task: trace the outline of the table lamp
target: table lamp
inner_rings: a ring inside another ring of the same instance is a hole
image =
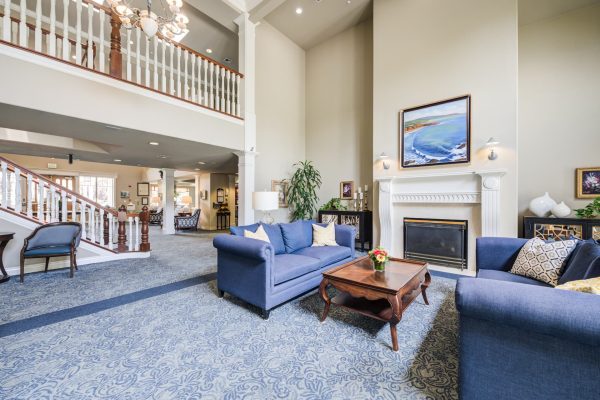
[[[253,209],[258,211],[262,211],[264,214],[263,218],[261,222],[268,224],[272,224],[274,221],[269,211],[275,210],[279,208],[279,192],[271,192],[263,191],[261,192],[253,192]]]
[[[181,201],[185,206],[184,209],[187,212],[189,212],[189,207],[192,203],[192,197],[189,195],[184,195],[186,196],[182,196]]]

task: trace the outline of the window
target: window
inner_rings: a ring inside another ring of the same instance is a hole
[[[83,196],[88,198],[104,206],[113,207],[114,205],[114,201],[115,179],[107,177],[81,176],[79,179],[79,193]]]

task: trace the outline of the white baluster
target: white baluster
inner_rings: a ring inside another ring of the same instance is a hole
[[[214,70],[214,64],[210,62],[209,67],[210,72],[209,75],[210,79],[209,84],[209,98],[210,96],[209,103],[209,107],[214,109],[215,105],[214,90],[213,82]]]
[[[63,35],[62,44],[62,59],[68,61],[70,54],[70,43],[68,39],[69,35],[69,10],[70,0],[63,0],[63,30],[62,37]]]
[[[61,221],[65,223],[68,219],[68,214],[67,199],[67,195],[66,191],[62,190],[61,191]]]
[[[241,83],[241,79],[240,75],[236,75],[237,89],[236,94],[237,98],[236,105],[236,114],[239,118],[241,115],[241,97],[240,93]]]
[[[196,71],[195,67],[196,61],[196,56],[192,53],[191,64],[191,101],[196,102],[196,92],[195,77]]]
[[[150,67],[149,69],[150,63],[149,52],[150,42],[149,40],[146,36],[144,41],[145,45],[145,85],[150,88]]]
[[[44,213],[43,215],[44,207],[44,186],[42,181],[38,179],[38,204],[37,217],[39,222],[44,223]]]
[[[132,75],[131,54],[131,30],[127,30],[127,42],[126,46],[127,50],[126,67],[126,78],[128,81],[132,81]]]
[[[99,243],[104,246],[104,216],[105,212],[104,209],[101,208],[99,211]]]
[[[35,42],[34,47],[35,51],[42,52],[42,0],[37,0],[36,4],[36,8],[35,31]]]
[[[77,222],[77,200],[75,196],[73,195],[71,195],[71,203],[72,207],[71,214],[71,218],[73,222]]]
[[[169,78],[170,76],[169,94],[172,95],[175,93],[174,84],[174,45],[171,43],[169,43],[170,57],[170,71]]]
[[[49,42],[48,50],[48,54],[52,56],[56,56],[56,9],[55,0],[51,0],[50,15],[50,26],[48,38]]]
[[[188,59],[189,55],[187,50],[184,50],[184,93],[183,98],[187,100],[189,99],[189,93],[188,74]]]
[[[50,193],[49,197],[50,209],[50,221],[55,223],[56,219],[56,213],[55,194],[56,188],[52,185],[50,185]]]
[[[95,214],[95,210],[96,210],[94,205],[90,205],[89,216],[89,223],[91,236],[90,234],[90,239],[94,244],[96,240],[96,231]]]
[[[8,167],[6,162],[2,161],[0,164],[0,166],[2,173],[2,201],[0,205],[3,208],[8,208],[9,204],[8,203],[8,188],[9,184],[8,177]]]
[[[104,30],[105,14],[103,10],[99,11],[100,30],[99,37],[100,37],[99,42],[99,68],[100,72],[105,72],[105,43]]]
[[[158,40],[157,36],[154,36],[153,41],[153,56],[154,60],[153,79],[153,88],[156,90],[160,89],[159,88],[158,71],[159,66],[158,61]]]
[[[20,0],[20,12],[19,35],[19,45],[22,47],[27,47],[27,41],[28,29],[26,25],[26,10],[27,12],[26,4],[26,0]]]
[[[166,92],[167,88],[166,75],[167,62],[165,56],[166,58],[166,40],[162,39],[162,73],[161,71],[162,78],[162,92]]]
[[[139,251],[140,243],[140,239],[139,220],[139,216],[135,216],[135,250],[138,251]]]
[[[19,24],[16,22],[11,22],[12,36],[11,42],[14,43],[18,43],[19,37]]]
[[[141,48],[140,50],[141,44],[141,29],[138,27],[135,28],[136,34],[136,83],[139,84],[141,83]]]
[[[33,216],[33,209],[32,204],[34,189],[33,181],[33,177],[32,175],[28,173],[27,176],[27,216],[30,218],[34,217]]]
[[[82,227],[82,236],[83,240],[88,238],[86,227],[86,211],[87,203],[86,203],[82,201],[80,204],[80,211],[81,209],[80,218],[80,223]]]
[[[21,188],[21,172],[19,168],[15,167],[14,169],[15,183],[15,201],[14,208],[15,212],[20,213],[21,213],[22,209]]]
[[[227,100],[226,107],[226,113],[231,114],[231,71],[227,69],[226,74],[226,102]]]
[[[231,74],[231,114],[236,116],[236,75],[233,71]]]
[[[87,68],[93,69],[94,64],[93,41],[93,17],[94,9],[91,4],[87,4],[88,14],[88,31],[87,54]]]
[[[11,42],[11,37],[12,25],[10,15],[11,17],[11,0],[4,0],[4,5],[3,28],[3,34],[2,39],[7,42]]]
[[[203,102],[204,106],[208,106],[209,105],[208,84],[208,60],[204,59],[203,61],[204,69],[203,85],[204,89],[203,94]]]
[[[110,250],[112,250],[114,245],[113,240],[113,217],[114,217],[112,213],[110,213],[108,214],[109,224],[109,239],[108,246]]]
[[[133,233],[133,217],[129,216],[128,219],[129,232],[128,237],[128,249],[130,252],[133,251],[134,240]]]
[[[82,8],[82,0],[77,0],[76,5],[76,41],[75,45],[76,49],[75,48],[76,58],[76,64],[80,65],[82,60],[81,32],[82,28],[81,20]]]
[[[225,70],[224,68],[220,68],[220,80],[221,84],[220,97],[220,111],[224,112],[226,109],[226,103],[225,92],[226,88],[225,75]]]
[[[181,91],[182,87],[181,82],[181,48],[177,46],[177,70],[176,68],[177,76],[177,97],[181,98]]]
[[[221,67],[217,65],[215,67],[215,77],[216,81],[215,88],[215,107],[213,107],[217,110],[220,110],[221,103],[220,84],[220,75]]]

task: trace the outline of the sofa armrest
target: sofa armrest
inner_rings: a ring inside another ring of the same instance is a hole
[[[213,246],[218,250],[238,256],[264,261],[270,261],[274,255],[274,249],[271,244],[263,241],[239,236],[223,234],[216,236],[213,240]]]
[[[496,237],[481,237],[476,239],[476,263],[477,269],[483,269],[507,271],[510,270],[521,249],[528,239]]]
[[[462,278],[457,281],[456,294],[456,300],[457,308],[462,315],[472,318],[515,327],[528,331],[552,336],[594,346],[600,346],[600,296],[545,287],[540,287],[518,283],[472,278]]]
[[[350,247],[354,256],[355,246],[356,228],[352,226],[348,225],[335,225],[335,237],[337,244],[341,246]]]

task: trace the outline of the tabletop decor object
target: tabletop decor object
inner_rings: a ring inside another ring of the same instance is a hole
[[[372,261],[374,270],[378,272],[384,272],[386,265],[389,261],[389,257],[388,253],[384,248],[380,247],[376,247],[376,248],[368,252],[369,257]]]
[[[529,205],[529,210],[539,217],[544,217],[558,204],[550,197],[548,192],[545,192],[544,195],[532,199]]]

